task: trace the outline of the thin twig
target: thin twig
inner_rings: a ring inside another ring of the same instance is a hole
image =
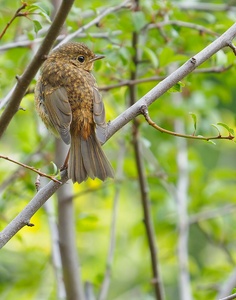
[[[102,19],[106,16],[110,14],[120,10],[124,8],[131,8],[132,4],[133,3],[129,0],[126,0],[120,4],[116,6],[106,8],[104,11],[100,12],[97,17],[92,20],[92,21],[81,27],[78,30],[67,36],[58,44],[56,48],[65,43],[68,42],[79,35],[80,33],[84,32],[89,28],[92,26],[99,24]]]
[[[49,178],[50,180],[54,180],[53,181],[58,183],[60,184],[62,183],[53,176],[47,174],[33,167],[29,166],[25,164],[12,159],[6,156],[0,155],[0,158],[7,160],[16,164],[32,171],[38,174],[43,177]]]
[[[166,78],[168,76],[152,76],[152,77],[136,79],[134,80],[123,80],[117,83],[110,85],[104,86],[100,86],[99,89],[101,91],[108,91],[112,89],[119,88],[125,86],[130,86],[139,84],[148,83],[146,82],[160,81]],[[221,73],[226,71],[233,67],[232,63],[231,65],[225,67],[223,66],[218,66],[207,68],[202,68],[194,70],[192,73],[198,73],[196,74],[207,73]]]
[[[17,9],[17,10],[12,18],[7,24],[0,35],[0,39],[2,39],[2,38],[6,32],[7,30],[16,18],[22,16],[26,16],[23,14],[19,12],[26,8],[27,5],[29,5],[25,2],[23,2],[21,7]]]
[[[150,118],[148,111],[147,106],[143,105],[140,110],[141,112],[144,116],[149,125],[161,132],[164,133],[175,136],[184,138],[193,139],[203,140],[208,141],[212,140],[221,139],[233,140],[234,138],[234,137],[229,131],[229,135],[225,136],[223,136],[219,134],[216,136],[207,136],[209,137],[191,135],[183,134],[171,131],[170,131],[159,126]]]
[[[200,32],[200,33],[204,33],[202,32],[215,36],[219,36],[219,34],[203,26],[196,24],[188,22],[186,22],[175,20],[169,20],[161,22],[154,24],[153,23],[146,26],[148,30],[156,28],[159,29],[165,26],[171,25],[188,28],[196,30]]]

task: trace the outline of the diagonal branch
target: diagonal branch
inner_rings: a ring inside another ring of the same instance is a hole
[[[22,6],[19,8],[17,10],[12,18],[7,24],[0,35],[0,39],[2,39],[2,38],[6,32],[7,30],[13,22],[17,17],[24,16],[24,15],[19,12],[26,8],[27,4],[26,2],[22,2]]]

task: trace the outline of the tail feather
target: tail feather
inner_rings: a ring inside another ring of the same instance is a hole
[[[77,182],[80,183],[84,181],[89,177],[93,179],[98,178],[103,181],[108,177],[114,178],[114,173],[112,168],[101,147],[101,146],[94,133],[86,140],[79,136],[75,137],[72,136],[71,143],[70,156],[69,160],[68,173],[69,178],[71,178],[73,182]]]

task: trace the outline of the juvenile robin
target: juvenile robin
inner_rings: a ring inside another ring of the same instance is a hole
[[[89,177],[93,179],[97,177],[103,181],[108,177],[114,178],[113,170],[101,147],[101,143],[105,141],[105,132],[106,126],[104,105],[98,90],[95,79],[91,73],[95,61],[104,57],[101,55],[95,55],[86,45],[79,43],[68,43],[61,46],[55,50],[48,56],[41,69],[41,74],[36,84],[35,93],[36,109],[48,129],[63,140],[66,144],[70,144],[69,158],[68,163],[68,176],[74,182],[81,183]]]

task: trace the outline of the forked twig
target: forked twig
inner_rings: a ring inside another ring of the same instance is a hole
[[[16,18],[21,16],[25,16],[27,15],[23,13],[23,14],[19,12],[26,8],[27,5],[29,5],[25,2],[23,2],[21,7],[17,9],[17,10],[11,20],[8,22],[0,35],[0,40],[3,37],[7,30]]]

